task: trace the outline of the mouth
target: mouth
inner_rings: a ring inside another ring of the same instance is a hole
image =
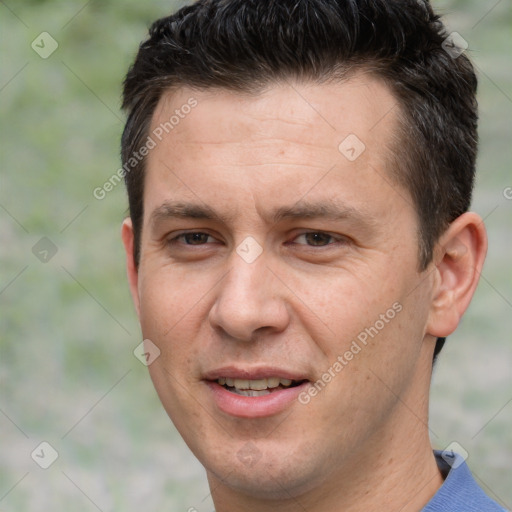
[[[298,403],[297,396],[310,385],[310,381],[303,375],[280,368],[265,367],[246,369],[231,367],[225,367],[203,375],[205,383],[209,389],[211,400],[222,413],[241,418],[259,418],[271,416],[278,414]]]
[[[248,379],[221,377],[216,380],[217,384],[218,384],[228,391],[235,394],[247,397],[260,397],[298,386],[305,382],[305,380],[295,380],[276,376],[276,377],[265,378],[252,380]]]

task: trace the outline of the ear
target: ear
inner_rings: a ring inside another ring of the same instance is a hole
[[[427,333],[437,337],[445,337],[452,333],[458,325],[471,300],[479,280],[487,250],[487,237],[483,220],[476,214],[468,211],[452,222],[437,244],[434,252],[435,256],[435,275],[431,308],[427,325]]]
[[[135,264],[133,253],[134,239],[133,226],[130,218],[126,218],[123,222],[121,230],[121,235],[126,254],[126,262],[127,274],[130,290],[137,314],[140,318],[140,302],[138,290],[138,270]]]

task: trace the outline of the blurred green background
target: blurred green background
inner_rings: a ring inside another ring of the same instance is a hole
[[[10,1],[0,2],[1,65],[0,108],[0,511],[179,511],[194,507],[200,512],[213,509],[203,469],[190,453],[163,411],[144,366],[132,354],[141,337],[125,279],[124,257],[119,234],[127,204],[123,185],[119,185],[102,200],[93,198],[93,189],[103,184],[119,167],[118,148],[124,118],[119,110],[121,81],[151,21],[169,13],[185,3],[162,1]],[[511,469],[512,465],[512,363],[511,326],[512,308],[511,235],[512,199],[505,198],[507,187],[511,187],[512,37],[511,1],[443,1],[433,3],[446,17],[447,25],[466,39],[480,77],[481,148],[474,207],[487,221],[491,247],[478,292],[456,335],[451,336],[437,366],[432,389],[431,425],[433,445],[442,449],[455,440],[469,453],[468,463],[485,490],[507,508],[512,507]],[[42,440],[50,443],[60,456],[47,470],[39,468],[30,455]],[[37,36],[47,31],[59,46],[48,58],[41,58],[31,46],[33,40],[40,54],[51,49],[51,41]]]

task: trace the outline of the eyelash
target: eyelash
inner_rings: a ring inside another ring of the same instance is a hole
[[[294,240],[300,237],[310,235],[324,235],[335,241],[329,243],[325,245],[310,245],[306,243],[302,244],[295,244],[310,247],[324,248],[337,243],[346,243],[346,237],[340,236],[337,237],[327,232],[319,231],[307,231],[297,235]],[[205,235],[209,237],[213,238],[213,236],[204,232],[197,231],[191,232],[182,233],[168,240],[168,245],[179,243],[179,239],[183,237],[194,235]],[[208,243],[190,244],[183,241],[183,245],[192,246],[199,246],[208,245]]]
[[[329,243],[325,245],[310,245],[306,243],[304,244],[296,244],[299,245],[304,245],[310,247],[327,247],[330,245],[341,242],[346,240],[342,237],[337,237],[326,232],[320,231],[309,231],[300,234],[296,236],[294,240],[300,237],[310,235],[320,235],[329,237],[330,239],[334,241]]]

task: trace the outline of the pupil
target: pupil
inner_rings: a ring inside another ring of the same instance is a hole
[[[187,242],[188,243],[192,245],[197,245],[202,243],[206,243],[206,242],[208,235],[205,233],[190,233],[185,235]]]
[[[309,244],[312,245],[316,246],[321,245],[326,245],[331,237],[331,236],[325,233],[307,233],[306,235],[306,239]]]

